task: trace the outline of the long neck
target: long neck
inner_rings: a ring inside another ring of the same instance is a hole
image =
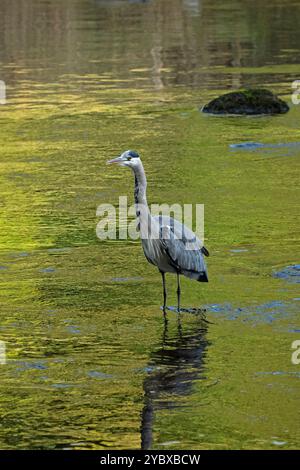
[[[135,185],[134,196],[136,205],[137,204],[144,205],[148,207],[146,196],[146,192],[147,182],[145,172],[142,163],[140,163],[135,169],[134,167]]]
[[[138,229],[141,233],[141,239],[147,238],[149,233],[151,229],[151,216],[148,205],[146,195],[146,190],[147,184],[145,172],[141,162],[137,167],[134,168],[135,184],[134,194],[136,209],[136,214],[138,221]]]

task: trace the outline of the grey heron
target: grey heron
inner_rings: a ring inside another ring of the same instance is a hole
[[[165,273],[172,273],[177,275],[177,307],[180,312],[180,275],[202,282],[208,282],[207,268],[205,263],[204,256],[209,256],[209,252],[203,245],[199,238],[187,227],[172,217],[164,215],[154,216],[151,215],[147,201],[146,194],[147,180],[142,162],[138,153],[131,150],[127,150],[118,157],[108,161],[107,164],[117,164],[124,167],[129,167],[133,171],[135,179],[135,184],[134,195],[138,228],[140,231],[143,250],[146,258],[148,262],[156,266],[161,274],[163,287],[163,298],[164,302],[163,307],[164,313],[166,308],[167,295]]]

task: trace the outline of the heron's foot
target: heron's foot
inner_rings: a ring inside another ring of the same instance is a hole
[[[188,309],[190,313],[197,314],[197,315],[201,315],[205,316],[206,312],[207,312],[206,308],[198,307],[200,308],[195,307],[191,307],[193,308]]]
[[[207,310],[204,308],[197,308],[195,307],[187,308],[175,306],[162,306],[161,309],[165,314],[168,310],[174,312],[178,314],[183,313],[187,313],[196,315],[201,317],[201,319],[207,323],[211,323],[213,322],[209,322],[206,318],[206,314]]]
[[[159,308],[162,310],[165,321],[167,317],[167,312],[168,308],[166,305],[164,305]]]
[[[166,311],[171,311],[179,314],[180,313],[187,312],[190,310],[188,309],[183,308],[176,306],[165,306],[165,310],[164,307],[161,307],[161,309]]]
[[[163,312],[166,313],[167,311],[178,312],[178,308],[174,306],[169,306],[165,305],[167,306],[162,306],[160,307]]]

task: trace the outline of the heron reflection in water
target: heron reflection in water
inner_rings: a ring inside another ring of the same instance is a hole
[[[180,400],[192,393],[193,386],[194,382],[205,378],[203,374],[206,349],[208,345],[206,337],[208,324],[203,321],[203,317],[199,315],[194,324],[187,329],[182,327],[179,314],[177,328],[173,333],[169,332],[168,322],[165,318],[164,328],[162,338],[161,346],[151,354],[150,361],[147,368],[149,371],[144,381],[144,405],[141,418],[141,449],[148,450],[152,448],[153,434],[153,426],[156,413],[161,410],[170,409],[180,405]]]

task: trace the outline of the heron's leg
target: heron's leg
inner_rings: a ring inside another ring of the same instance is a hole
[[[180,339],[181,341],[183,337],[182,332],[181,315],[180,310],[177,316],[177,322],[178,336]]]
[[[177,302],[178,300],[177,305],[177,309],[179,313],[180,311],[180,298],[181,294],[180,283],[180,276],[178,272],[177,274]]]
[[[168,336],[168,320],[167,315],[165,309],[164,312],[164,327],[163,331],[162,344],[164,350],[166,343]]]
[[[167,293],[166,289],[165,274],[164,272],[160,271],[162,276],[163,290],[163,299],[164,297],[163,310],[165,314],[166,307]]]

